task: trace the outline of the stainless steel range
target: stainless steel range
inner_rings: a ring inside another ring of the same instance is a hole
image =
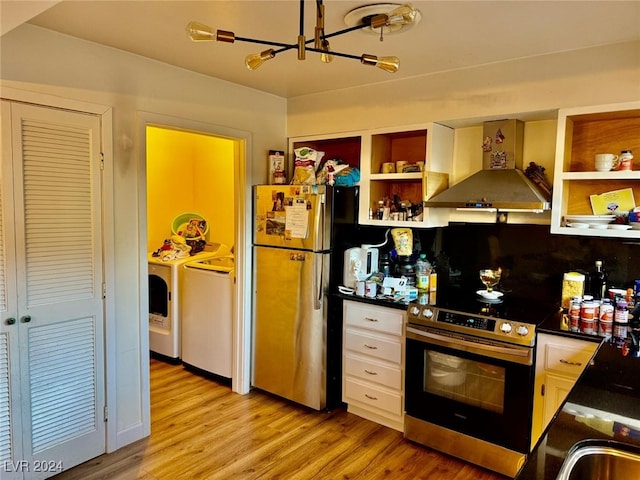
[[[409,439],[508,476],[514,477],[530,452],[532,420],[536,326],[556,310],[531,303],[504,298],[489,300],[474,295],[466,296],[451,295],[437,305],[409,304],[406,330],[405,409],[405,437]]]

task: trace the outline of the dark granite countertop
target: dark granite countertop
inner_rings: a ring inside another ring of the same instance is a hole
[[[579,441],[591,439],[614,441],[640,446],[640,359],[633,350],[619,347],[609,342],[603,342],[599,347],[591,363],[585,370],[568,396],[565,402],[540,439],[517,478],[519,480],[544,480],[555,479],[569,450]],[[540,326],[539,331],[585,339],[586,335],[550,329],[548,324]]]
[[[404,310],[406,311],[410,302],[407,300],[395,300],[391,297],[380,295],[376,297],[368,297],[351,294],[335,293],[335,296],[343,300],[350,300],[368,304]]]

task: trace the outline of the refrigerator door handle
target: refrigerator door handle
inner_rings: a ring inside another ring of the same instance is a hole
[[[314,255],[314,273],[313,278],[314,286],[313,284],[314,292],[314,309],[319,311],[322,307],[323,293],[323,270],[322,265],[323,259],[322,255]],[[318,269],[318,261],[320,261],[321,265]]]

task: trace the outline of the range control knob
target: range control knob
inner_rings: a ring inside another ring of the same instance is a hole
[[[502,322],[500,326],[500,331],[505,334],[510,334],[512,331],[512,325],[508,322]]]
[[[419,316],[420,314],[420,308],[417,306],[411,306],[409,310],[409,314],[413,316]]]
[[[425,308],[422,313],[422,316],[429,319],[433,317],[434,315],[434,313],[432,309],[430,308]]]
[[[520,336],[524,336],[528,335],[529,331],[528,327],[525,325],[519,325],[516,330],[516,333]]]

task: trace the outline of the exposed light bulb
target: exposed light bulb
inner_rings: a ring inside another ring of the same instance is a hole
[[[324,63],[331,63],[333,59],[333,55],[331,53],[330,48],[329,41],[325,39],[323,39],[321,43],[321,50],[323,51],[321,54],[321,61]]]
[[[396,56],[382,57],[379,58],[373,55],[363,54],[361,57],[361,63],[367,65],[375,66],[383,70],[388,72],[393,73],[397,72],[399,65],[399,60]]]
[[[410,5],[405,4],[395,9],[387,14],[388,18],[388,22],[387,25],[406,25],[411,23],[415,20],[416,14],[416,10]]]
[[[274,49],[269,49],[262,52],[250,55],[245,58],[245,63],[248,69],[255,70],[261,66],[265,62],[270,59],[275,57]]]
[[[378,14],[369,18],[369,27],[373,30],[382,29],[386,32],[391,32],[399,30],[405,26],[414,22],[418,12],[410,5],[402,5],[392,11],[385,14]]]
[[[208,26],[198,22],[192,21],[187,25],[186,30],[188,35],[192,41],[211,41],[215,39],[214,33],[212,28]]]

